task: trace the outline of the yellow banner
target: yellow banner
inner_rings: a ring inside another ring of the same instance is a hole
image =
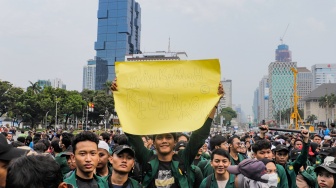
[[[210,59],[208,60],[170,61],[154,61],[132,62],[116,62],[116,71],[118,90],[114,92],[115,107],[119,117],[120,123],[124,132],[139,135],[143,135],[158,134],[172,132],[183,132],[196,130],[202,126],[210,112],[219,99],[217,93],[220,80],[220,65],[218,59]]]

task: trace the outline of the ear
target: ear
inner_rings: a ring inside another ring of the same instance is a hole
[[[221,148],[219,146],[215,146],[215,149]]]
[[[108,159],[110,163],[111,165],[113,160],[113,155],[110,155]]]
[[[72,154],[71,153],[70,158],[72,162],[76,162],[75,157],[75,156],[76,155]]]
[[[64,182],[63,182],[59,184],[58,188],[68,188],[68,185]],[[71,187],[71,186],[70,185],[70,187]]]

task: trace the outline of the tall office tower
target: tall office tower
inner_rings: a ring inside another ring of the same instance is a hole
[[[100,58],[98,57],[96,57],[95,62],[96,66],[95,81],[95,90],[103,90],[107,88],[106,83],[108,79],[108,68],[107,70],[108,65],[108,61]]]
[[[269,105],[269,89],[268,76],[264,76],[259,83],[258,91],[259,95],[258,103],[259,101],[258,108],[258,123],[259,123],[263,120],[268,120],[270,119],[268,113],[269,115],[269,109],[268,111]]]
[[[51,85],[53,88],[59,88],[66,89],[66,85],[62,83],[64,82],[60,79],[58,78],[56,78],[51,80],[50,79]]]
[[[313,90],[317,88],[319,86],[324,83],[336,83],[336,64],[316,64],[312,66],[313,82]]]
[[[298,107],[303,110],[304,108],[305,101],[301,100],[312,91],[312,86],[313,76],[310,70],[309,70],[305,67],[298,67],[297,70],[298,71],[297,78],[297,93],[300,98],[299,99]]]
[[[275,56],[276,57],[275,60],[279,62],[291,62],[292,60],[292,55],[290,49],[289,51],[289,46],[285,44],[278,45],[278,48],[276,49]]]
[[[221,82],[223,86],[223,88],[225,92],[224,96],[223,96],[220,100],[218,107],[220,112],[221,110],[222,109],[227,107],[231,107],[232,109],[232,80],[227,80],[225,79],[221,81]]]
[[[91,90],[95,90],[95,86],[96,68],[96,61],[91,59],[89,61],[88,59],[87,66],[86,64],[83,68],[83,90],[86,89]]]
[[[40,86],[42,90],[46,87],[51,86],[51,84],[50,80],[39,80],[37,81],[39,86]]]
[[[96,57],[107,61],[108,75],[108,80],[112,81],[115,77],[115,61],[124,61],[125,55],[128,54],[134,54],[141,53],[140,48],[141,15],[141,9],[139,4],[133,0],[99,0],[98,19],[98,33],[97,40],[95,43]],[[96,85],[96,89],[101,87]],[[98,69],[98,63],[97,65],[97,71]],[[97,73],[96,76],[100,76]]]
[[[285,110],[292,107],[293,86],[294,80],[293,72],[291,71],[291,67],[297,68],[297,62],[292,62],[291,53],[289,50],[288,45],[281,44],[276,51],[276,61],[271,63],[268,68],[268,72],[269,96],[268,107],[269,105],[268,111],[269,111],[268,115],[270,119],[274,119],[276,113],[280,113],[280,111]]]
[[[253,106],[252,105],[253,119],[251,121],[255,123],[258,123],[259,122],[258,118],[259,114],[259,86],[255,91],[254,93]]]

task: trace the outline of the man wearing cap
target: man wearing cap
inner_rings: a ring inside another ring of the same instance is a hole
[[[331,147],[332,142],[331,141],[331,137],[328,135],[327,134],[324,138],[323,142],[322,143],[323,146],[327,146],[327,145]]]
[[[99,140],[98,149],[99,161],[96,170],[96,174],[101,177],[103,178],[101,179],[107,180],[108,176],[112,173],[112,170],[110,166],[109,168],[109,163],[108,163],[110,155],[109,151],[109,147],[107,143],[105,141]]]
[[[129,177],[128,174],[134,169],[135,161],[135,153],[133,149],[127,145],[118,145],[114,150],[112,154],[109,158],[109,160],[113,167],[112,173],[108,175],[108,177],[106,181],[108,182],[109,188],[118,187],[136,188],[140,188],[141,186],[137,181]]]
[[[283,145],[278,145],[275,149],[275,161],[276,163],[281,165],[285,168],[288,180],[289,187],[294,188],[296,188],[296,176],[299,172],[300,168],[305,164],[308,158],[308,152],[310,144],[308,130],[303,129],[302,131],[301,129],[301,134],[303,138],[303,145],[301,153],[297,158],[295,161],[289,162],[288,161],[289,156],[289,152],[287,147]]]
[[[22,156],[26,154],[27,150],[15,148],[11,145],[7,143],[7,141],[6,137],[2,134],[0,134],[0,188],[2,188],[6,187],[6,183],[7,169],[9,162],[13,159]]]
[[[72,150],[71,147],[71,143],[73,136],[72,134],[64,132],[60,137],[59,146],[62,150],[62,152],[56,155],[55,154],[55,159],[58,164],[60,165],[63,176],[64,175],[71,171],[71,170],[68,165],[67,161],[64,155],[62,156],[63,153]]]
[[[70,184],[76,188],[78,187],[81,188],[91,187],[106,188],[108,187],[107,182],[102,179],[98,176],[94,174],[95,171],[98,164],[99,159],[98,150],[98,146],[99,140],[95,134],[89,131],[84,131],[76,135],[72,143],[73,151],[75,156],[72,156],[76,163],[76,170],[71,175],[71,176],[63,180],[68,184]]]

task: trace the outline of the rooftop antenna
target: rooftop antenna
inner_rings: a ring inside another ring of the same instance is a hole
[[[170,51],[170,37],[169,37],[168,50],[169,53]]]
[[[283,40],[286,34],[287,30],[289,26],[289,24],[288,24],[284,33],[282,37],[280,38],[281,44],[283,44]]]

